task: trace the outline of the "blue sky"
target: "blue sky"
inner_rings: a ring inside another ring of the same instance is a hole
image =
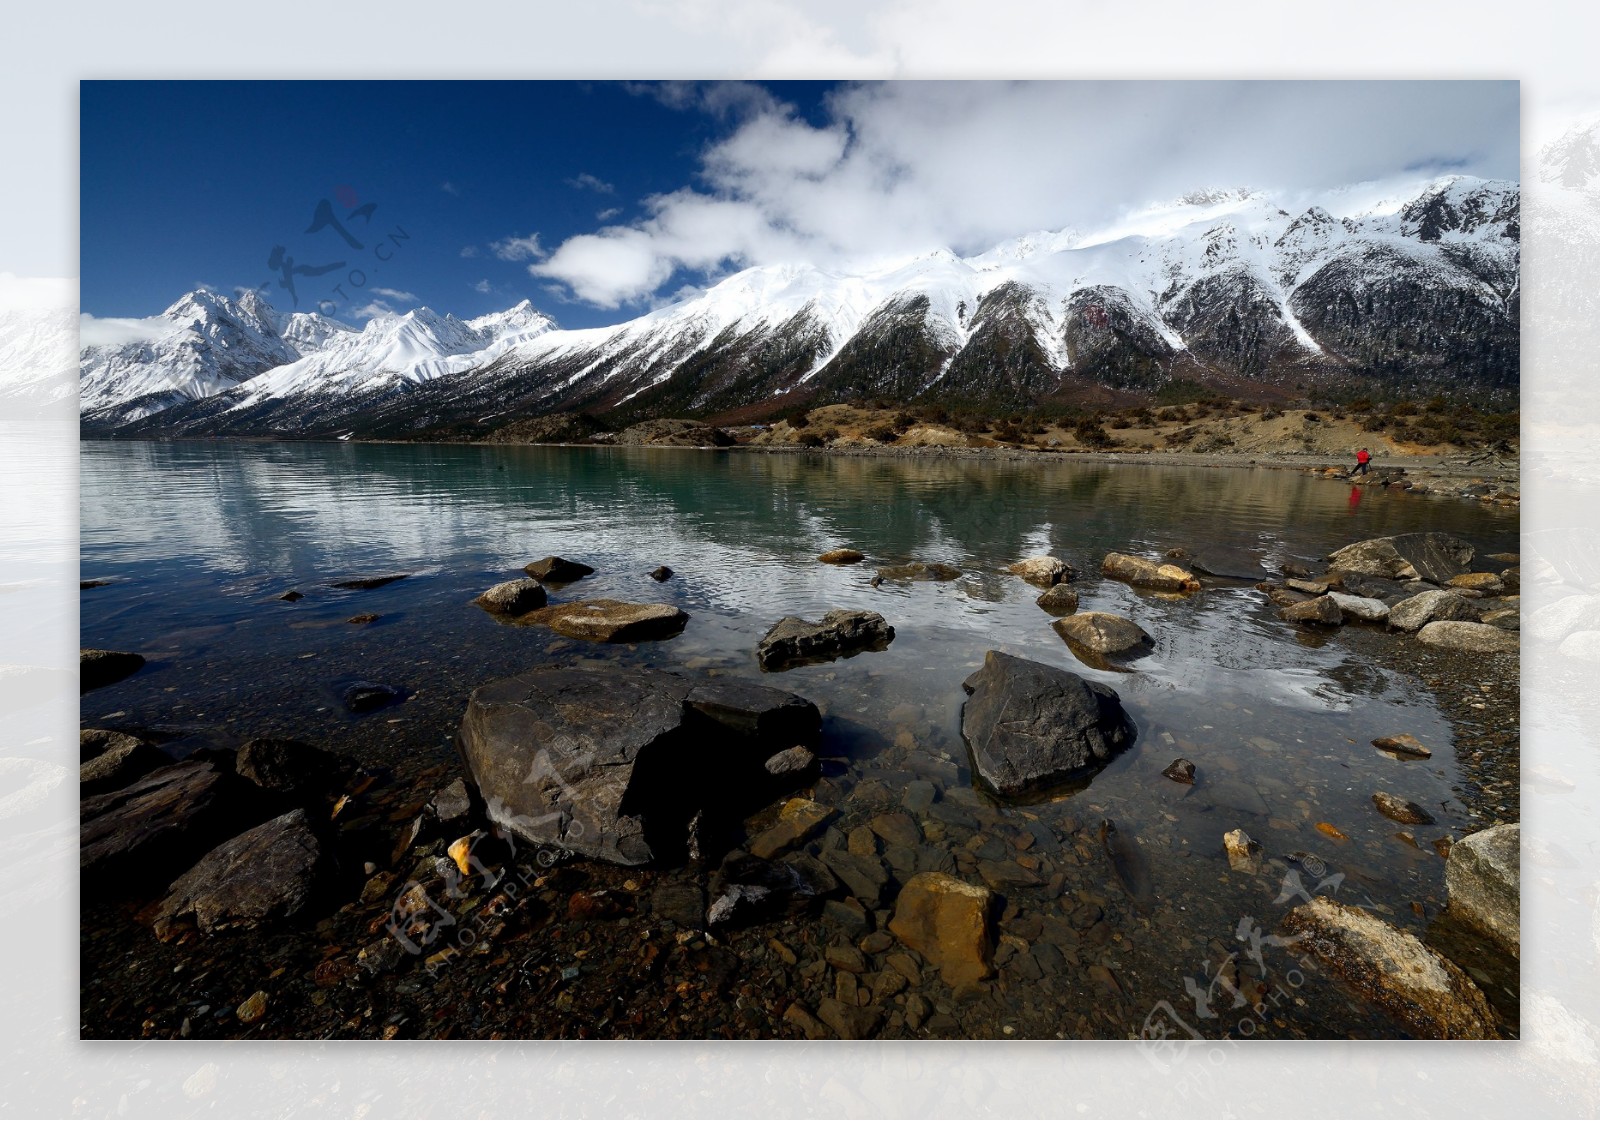
[[[201,284],[225,291],[259,286],[279,309],[322,310],[352,321],[423,304],[466,318],[529,299],[568,328],[623,321],[746,265],[802,263],[855,270],[943,247],[970,254],[1032,230],[1095,229],[1128,211],[1203,188],[1247,186],[1274,191],[1286,206],[1322,200],[1329,189],[1353,183],[1401,184],[1448,172],[1514,179],[1518,175],[1520,91],[1516,82],[1133,82],[875,83],[83,82],[81,100],[81,286],[83,310],[96,317],[147,317]],[[293,274],[298,305],[279,281]]]

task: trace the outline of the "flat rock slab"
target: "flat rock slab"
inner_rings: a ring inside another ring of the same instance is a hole
[[[635,642],[670,638],[682,632],[689,618],[685,612],[669,604],[639,604],[606,599],[576,601],[545,607],[523,616],[524,621],[545,626],[567,637],[602,642]]]
[[[121,739],[127,741],[98,754],[80,765],[80,797],[88,797],[118,789],[149,773],[172,763],[172,758],[155,746],[131,737],[122,735]]]
[[[939,971],[944,982],[952,988],[981,981],[993,973],[994,934],[992,920],[995,897],[990,890],[940,872],[927,872],[914,875],[899,892],[888,931]]]
[[[1066,670],[991,650],[986,653],[983,666],[962,684],[969,696],[962,710],[962,733],[972,752],[975,769],[1000,794],[1009,795],[1059,782],[1110,760],[1116,752],[1134,743],[1135,729],[1114,690]]]
[[[1076,574],[1069,564],[1053,556],[1036,556],[1023,559],[1009,566],[1007,570],[1010,574],[1018,576],[1030,583],[1047,588],[1072,579]]]
[[[1330,592],[1329,597],[1339,609],[1345,618],[1371,623],[1387,623],[1390,613],[1390,607],[1380,599],[1334,592]]]
[[[881,567],[877,571],[877,576],[883,580],[910,581],[946,581],[958,578],[961,574],[959,569],[940,563],[910,562],[906,564]]]
[[[811,622],[796,616],[785,617],[772,626],[756,646],[757,662],[763,670],[774,671],[804,664],[827,661],[865,651],[882,651],[893,640],[895,632],[880,613],[865,611],[831,610],[818,622]]]
[[[511,615],[522,615],[545,606],[547,601],[545,589],[539,581],[530,577],[497,583],[479,595],[474,601],[476,605],[494,614]]]
[[[726,680],[718,680],[697,685],[686,699],[689,707],[737,735],[759,737],[767,742],[794,745],[810,745],[816,742],[821,730],[821,714],[813,703],[793,693],[766,686]]]
[[[158,937],[167,938],[176,922],[189,916],[203,933],[210,933],[234,927],[251,927],[290,916],[300,910],[310,897],[323,861],[323,852],[303,809],[297,809],[252,828],[213,849],[172,885],[155,916],[154,925]]]
[[[1517,654],[1520,648],[1519,634],[1496,626],[1479,622],[1451,621],[1433,621],[1424,626],[1418,633],[1418,640],[1427,645],[1453,650],[1487,654]]]
[[[1159,563],[1145,558],[1111,552],[1102,560],[1101,571],[1103,576],[1137,586],[1156,590],[1188,593],[1200,590],[1200,584],[1191,572],[1176,565]]]
[[[131,676],[144,666],[145,659],[136,653],[95,649],[81,649],[80,654],[80,692],[85,692],[112,684]]]
[[[1128,619],[1108,612],[1080,612],[1055,621],[1051,626],[1061,638],[1097,654],[1126,658],[1148,653],[1153,649],[1154,640],[1142,627]]]
[[[1454,842],[1446,862],[1446,883],[1449,910],[1483,933],[1514,957],[1520,958],[1520,823],[1493,826]]]
[[[1397,1019],[1417,1037],[1439,1039],[1495,1039],[1492,1015],[1482,992],[1462,970],[1424,945],[1421,941],[1361,909],[1319,896],[1289,912],[1280,928],[1293,939],[1292,953],[1310,952],[1363,998]]]
[[[331,582],[331,587],[349,590],[372,590],[408,578],[410,573],[395,573],[381,575],[357,577]]]
[[[1447,583],[1452,577],[1465,573],[1475,550],[1469,543],[1442,532],[1420,532],[1366,540],[1341,549],[1328,556],[1329,567],[1335,570],[1391,579],[1421,579],[1437,584]]]
[[[190,760],[159,769],[121,789],[83,800],[80,807],[80,866],[84,879],[124,876],[139,880],[162,880],[193,862],[194,853],[208,849],[231,828],[239,827],[240,791],[237,778],[206,761]]]
[[[1452,591],[1432,589],[1410,597],[1392,606],[1387,617],[1389,625],[1401,630],[1417,631],[1430,622],[1437,620],[1477,622],[1480,611],[1466,598]]]
[[[1254,582],[1264,579],[1266,574],[1258,556],[1245,550],[1211,545],[1189,559],[1189,564],[1195,572],[1221,578]]]
[[[315,789],[332,779],[341,766],[337,755],[300,741],[272,738],[258,738],[246,742],[235,755],[235,770],[240,776],[263,790],[278,794],[295,795]]]
[[[574,582],[592,574],[595,570],[588,565],[554,556],[548,556],[528,564],[523,568],[527,575],[543,582],[561,584]]]

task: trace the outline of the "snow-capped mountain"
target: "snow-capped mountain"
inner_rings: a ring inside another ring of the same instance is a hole
[[[564,410],[615,411],[621,416],[755,414],[795,403],[870,398],[904,401],[929,398],[1009,409],[1055,400],[1136,397],[1181,377],[1240,393],[1294,393],[1320,385],[1354,383],[1398,393],[1459,389],[1513,394],[1518,382],[1520,192],[1516,184],[1453,176],[1387,194],[1372,185],[1347,188],[1289,208],[1272,195],[1236,189],[1204,191],[1131,215],[1111,229],[1034,232],[965,258],[943,249],[846,273],[806,264],[765,265],[740,271],[693,297],[611,328],[564,332],[525,302],[505,312],[465,322],[424,309],[317,337],[315,350],[127,423],[111,408],[85,412],[85,428],[143,433],[323,435],[481,432],[520,417]],[[85,349],[85,384],[105,359]]]
[[[74,361],[77,351],[77,314],[74,295],[62,283],[59,301],[52,306],[49,300],[10,306],[0,305],[0,399],[10,403],[48,407],[70,400],[75,396]]]

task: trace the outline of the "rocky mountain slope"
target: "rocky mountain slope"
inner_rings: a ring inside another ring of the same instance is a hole
[[[759,266],[734,274],[699,295],[610,328],[563,332],[528,304],[466,322],[425,309],[371,320],[362,331],[300,315],[283,324],[252,294],[236,303],[210,293],[193,293],[164,313],[175,329],[157,341],[83,351],[85,431],[121,435],[404,436],[482,433],[534,415],[588,410],[621,420],[670,415],[759,417],[791,407],[857,399],[943,402],[1006,411],[1051,402],[1135,401],[1180,378],[1246,397],[1283,398],[1348,387],[1385,396],[1460,392],[1514,400],[1519,378],[1520,190],[1515,184],[1451,176],[1387,197],[1353,187],[1293,210],[1266,193],[1205,192],[1136,214],[1116,229],[1033,233],[964,259],[944,249],[847,275],[804,264]]]

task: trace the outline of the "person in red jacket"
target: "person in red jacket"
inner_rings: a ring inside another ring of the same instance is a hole
[[[1356,475],[1363,475],[1368,472],[1371,456],[1368,449],[1364,448],[1359,449],[1356,456],[1357,462],[1356,466],[1351,473],[1352,478]]]

